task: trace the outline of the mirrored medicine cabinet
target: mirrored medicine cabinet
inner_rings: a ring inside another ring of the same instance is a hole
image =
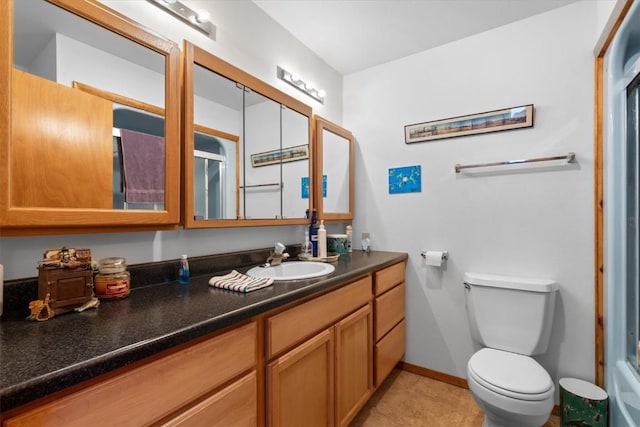
[[[314,205],[318,211],[318,218],[327,221],[344,221],[353,219],[354,195],[354,137],[351,132],[319,116],[314,116],[315,140],[316,155],[315,160],[315,177],[316,187]]]
[[[307,216],[313,200],[311,125],[311,108],[193,44],[184,42],[184,86],[183,163],[185,176],[183,190],[183,223],[186,228],[302,224],[308,222]]]
[[[0,226],[4,235],[86,232],[140,229],[164,229],[177,227],[180,219],[180,162],[179,143],[180,115],[179,48],[175,43],[153,33],[95,0],[8,0],[0,12],[0,35],[4,48],[0,58],[0,138],[3,142],[0,149],[0,179],[7,184],[0,198]]]

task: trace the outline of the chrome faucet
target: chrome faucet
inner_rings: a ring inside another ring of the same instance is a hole
[[[286,248],[284,244],[277,242],[274,250],[269,256],[263,266],[266,267],[272,266],[276,266],[281,264],[283,260],[289,257],[288,253],[284,252]]]

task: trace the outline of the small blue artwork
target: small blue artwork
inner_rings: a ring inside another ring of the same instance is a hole
[[[390,168],[388,173],[389,187],[389,194],[421,192],[421,165],[411,166],[395,168]]]
[[[301,180],[301,196],[304,200],[309,198],[309,177],[302,177]],[[323,175],[323,197],[326,197],[327,191],[327,175]]]
[[[302,199],[308,199],[309,197],[309,177],[302,177],[301,180],[301,195]]]
[[[323,197],[324,198],[328,197],[327,196],[327,175],[323,175],[322,191]]]

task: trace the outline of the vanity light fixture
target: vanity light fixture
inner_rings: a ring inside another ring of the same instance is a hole
[[[311,84],[303,81],[298,73],[292,73],[284,69],[277,65],[277,77],[301,91],[314,99],[324,105],[324,101],[326,94],[325,90],[320,90],[316,88]]]
[[[196,11],[190,8],[178,0],[146,0],[148,1],[166,12],[171,14],[196,29],[204,33],[208,36],[215,40],[216,36],[216,27],[210,21],[210,14],[206,11]]]

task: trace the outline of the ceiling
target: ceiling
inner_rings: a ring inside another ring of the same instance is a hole
[[[572,3],[577,0],[295,0],[253,0],[258,6],[337,71],[344,75],[397,59],[482,32]]]

